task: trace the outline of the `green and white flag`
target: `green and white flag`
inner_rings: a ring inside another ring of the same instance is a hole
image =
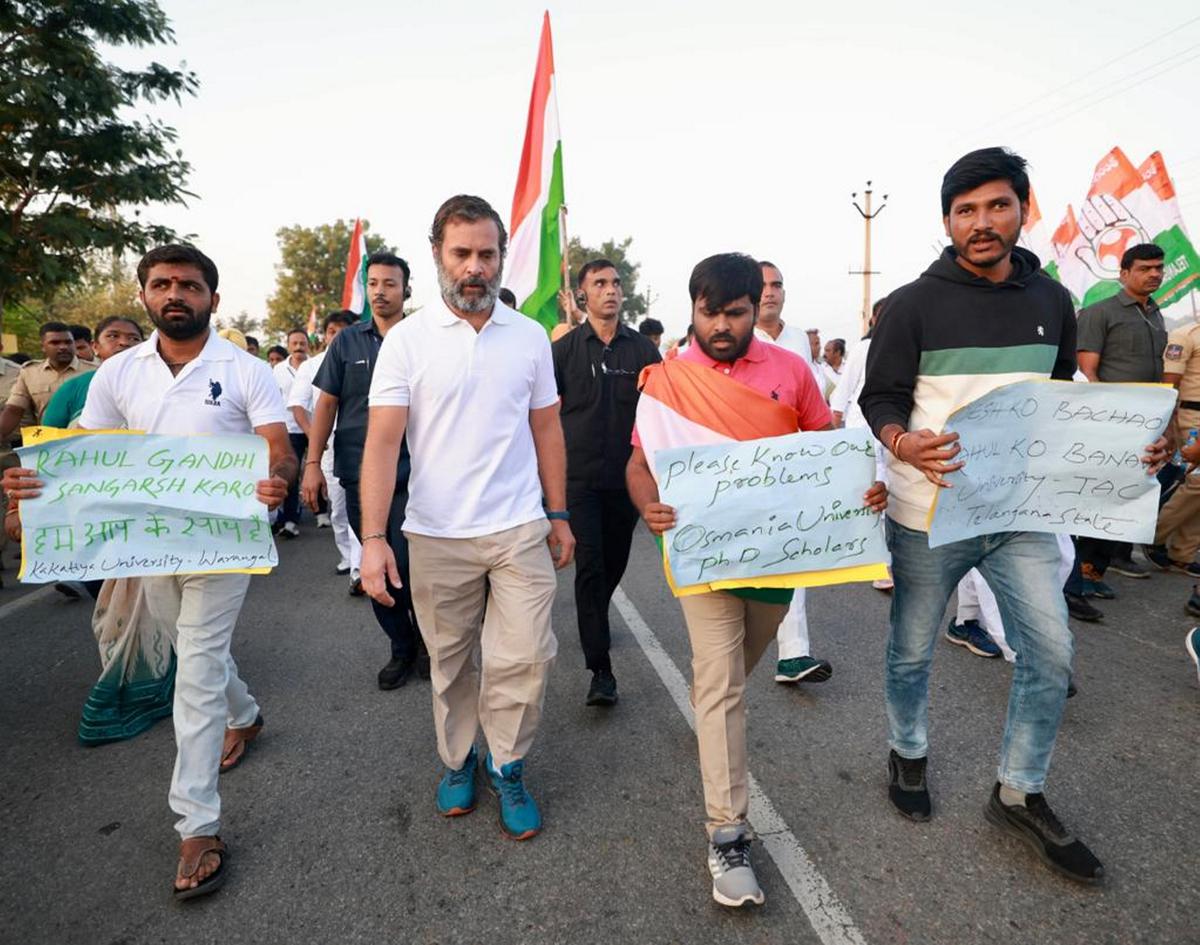
[[[1188,236],[1170,178],[1160,153],[1154,151],[1139,168],[1133,165],[1119,148],[1113,148],[1096,167],[1091,188],[1078,214],[1068,205],[1066,216],[1052,237],[1058,276],[1082,308],[1116,294],[1119,290],[1120,259],[1127,248],[1140,243],[1155,243],[1165,251],[1164,282],[1154,297],[1162,309],[1186,298],[1191,291],[1200,287],[1200,257]]]

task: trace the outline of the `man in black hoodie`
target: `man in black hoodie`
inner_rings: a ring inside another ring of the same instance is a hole
[[[887,526],[895,584],[886,667],[886,700],[890,732],[889,797],[900,813],[914,820],[928,820],[932,808],[926,781],[928,682],[935,641],[950,594],[968,569],[978,568],[998,598],[1010,645],[1017,653],[998,774],[986,811],[989,820],[1032,845],[1044,862],[1076,881],[1095,883],[1104,875],[1101,863],[1056,817],[1041,794],[1065,703],[1073,651],[1062,588],[1057,582],[1061,554],[1054,535],[1029,532],[996,533],[929,548],[925,517],[944,475],[961,467],[957,434],[938,435],[951,411],[1002,385],[1031,378],[1071,380],[1075,369],[1076,323],[1068,291],[1040,272],[1037,257],[1015,245],[1028,209],[1029,185],[1024,159],[1003,148],[987,148],[963,156],[945,173],[941,194],[944,225],[952,244],[918,280],[893,292],[868,354],[866,381],[859,402],[873,431],[887,449],[890,497]],[[1153,446],[1147,460],[1158,461],[1162,442]]]

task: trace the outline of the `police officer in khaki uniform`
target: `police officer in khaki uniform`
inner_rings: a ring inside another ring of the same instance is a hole
[[[41,345],[45,359],[27,363],[23,366],[0,414],[0,442],[9,439],[22,424],[22,419],[28,409],[32,411],[34,423],[40,423],[41,416],[55,391],[70,378],[95,370],[96,364],[80,361],[76,356],[73,338],[68,326],[59,322],[47,322],[40,327]]]
[[[1160,511],[1155,538],[1155,549],[1146,549],[1147,557],[1157,566],[1165,570],[1175,570],[1200,577],[1200,566],[1192,562],[1200,546],[1200,475],[1188,475]],[[1174,429],[1178,444],[1182,447],[1186,444],[1191,430],[1200,429],[1200,324],[1194,324],[1171,331],[1164,353],[1163,381],[1179,389],[1179,399],[1174,419]]]

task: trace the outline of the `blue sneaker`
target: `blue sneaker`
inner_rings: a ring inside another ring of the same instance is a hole
[[[490,788],[500,801],[500,820],[502,828],[509,837],[516,840],[527,840],[539,833],[542,827],[541,816],[535,801],[525,788],[523,781],[523,760],[519,759],[505,765],[497,772],[493,765],[490,751],[486,758],[486,770]]]
[[[437,788],[437,808],[440,814],[447,817],[463,815],[472,811],[476,804],[476,789],[477,749],[473,744],[462,768],[455,770],[447,769]]]
[[[1002,655],[1001,649],[988,635],[977,620],[968,620],[959,626],[952,617],[944,637],[953,644],[966,647],[972,654],[986,658],[996,658]]]
[[[1185,646],[1190,656],[1197,666],[1198,675],[1200,675],[1200,627],[1194,627],[1188,633],[1185,639]]]

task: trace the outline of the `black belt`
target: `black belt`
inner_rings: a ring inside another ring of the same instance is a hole
[[[1191,410],[1200,410],[1200,401],[1180,401],[1178,405],[1180,409]]]

